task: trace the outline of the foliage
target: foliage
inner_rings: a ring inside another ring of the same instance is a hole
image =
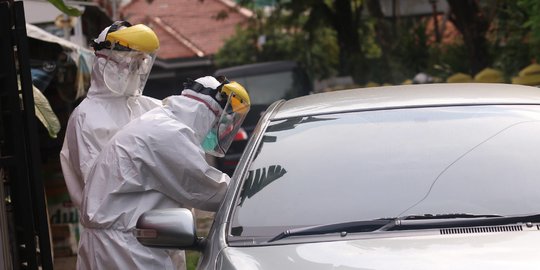
[[[427,71],[430,74],[435,76],[444,78],[459,72],[469,74],[470,72],[469,61],[462,61],[468,58],[468,53],[466,48],[463,42],[457,42],[453,44],[443,44],[433,45],[430,49],[430,65]]]
[[[388,56],[386,60],[388,68],[392,72],[388,72],[381,71],[381,73],[387,75],[386,78],[382,78],[381,83],[388,82],[395,83],[399,83],[408,78],[412,78],[416,74],[420,72],[424,72],[429,69],[430,53],[430,49],[426,32],[425,20],[414,18],[406,20],[404,19],[400,24],[395,26],[395,32],[393,40],[389,43],[387,51]]]
[[[48,0],[50,3],[54,5],[57,9],[70,16],[81,16],[82,14],[79,10],[73,7],[69,6],[66,5],[63,0]]]
[[[60,130],[61,126],[58,118],[54,112],[49,102],[43,93],[36,87],[32,85],[32,91],[34,101],[34,105],[35,115],[42,124],[46,129],[48,133],[51,138],[57,138],[57,135]],[[19,89],[22,87],[19,80],[18,85]],[[20,98],[22,99],[22,94],[20,94]]]
[[[309,73],[316,78],[323,78],[328,77],[336,73],[337,66],[338,52],[335,39],[335,34],[330,28],[323,28],[319,31],[315,33],[307,33],[300,31],[298,23],[305,18],[293,18],[289,16],[276,15],[265,18],[260,10],[256,17],[250,21],[247,27],[243,28],[237,28],[236,35],[226,41],[224,45],[215,56],[215,62],[218,67],[225,67],[244,64],[267,61],[286,60],[293,60],[302,64],[307,68]]]
[[[245,30],[241,28],[237,28],[235,35],[227,40],[218,52],[214,55],[214,63],[219,67],[226,67],[244,64],[253,63],[257,61],[257,53],[256,36],[251,29]]]
[[[507,78],[517,74],[520,69],[530,64],[531,59],[533,58],[532,53],[534,45],[526,41],[530,30],[524,26],[529,17],[527,10],[523,8],[519,2],[513,1],[506,1],[497,9],[491,30],[488,34],[488,37],[491,42],[491,48],[493,59],[493,67],[497,68],[503,71]]]
[[[41,91],[34,86],[33,86],[33,91],[35,110],[36,117],[37,117],[47,130],[50,137],[52,138],[56,138],[59,131],[61,127],[58,119],[56,115],[53,111],[47,99],[41,92]]]
[[[485,67],[497,68],[503,71],[508,80],[535,59],[540,59],[540,0],[445,0],[451,8],[448,18],[460,33],[450,43],[448,38],[440,42],[426,28],[431,15],[393,18],[383,15],[379,0],[303,0],[287,1],[274,0],[272,12],[266,14],[260,9],[247,27],[238,30],[236,36],[230,39],[215,58],[219,66],[228,66],[262,61],[286,59],[299,61],[308,68],[314,79],[323,79],[336,75],[353,77],[356,83],[364,84],[370,81],[395,84],[411,78],[419,72],[425,72],[443,79],[457,72],[473,75]],[[253,8],[260,7],[260,1],[250,0],[239,1]],[[266,43],[257,42],[262,36]]]
[[[186,269],[189,270],[195,270],[200,256],[199,252],[195,251],[189,251],[189,250],[185,252],[186,258]]]
[[[319,0],[309,1],[291,1],[286,3],[285,8],[291,11],[293,16],[300,16],[305,13],[306,20],[302,27],[303,30],[311,34],[316,33],[320,28],[328,27],[335,31],[337,44],[339,48],[339,75],[354,75],[358,73],[358,65],[363,62],[365,56],[363,50],[362,41],[364,36],[363,33],[366,28],[362,16],[364,5],[363,0],[337,0],[331,1]]]
[[[523,24],[526,29],[530,31],[531,44],[532,54],[536,59],[536,60],[540,60],[540,1],[536,0],[518,0],[517,2],[519,7],[527,13],[527,18]]]
[[[540,42],[540,2],[536,0],[518,0],[518,5],[522,8],[527,12],[529,16],[528,20],[524,23],[524,27],[530,27],[532,36],[535,41]]]

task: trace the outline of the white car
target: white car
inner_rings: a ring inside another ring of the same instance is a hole
[[[208,236],[204,239],[196,236],[194,218],[188,209],[151,210],[139,218],[137,234],[140,242],[147,246],[200,250],[199,269],[538,269],[540,265],[540,88],[500,84],[428,84],[347,90],[313,95],[274,103],[260,120],[235,172],[229,189]]]

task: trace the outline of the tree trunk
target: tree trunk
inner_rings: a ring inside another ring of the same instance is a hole
[[[475,0],[447,0],[451,10],[449,18],[451,21],[462,35],[464,43],[469,55],[470,69],[471,74],[475,74],[490,64],[488,62],[487,41],[485,36],[490,23],[481,11],[477,1]]]
[[[333,3],[335,10],[331,19],[333,27],[337,33],[338,45],[340,49],[340,71],[341,75],[346,75],[350,74],[352,63],[350,62],[357,57],[354,57],[362,52],[359,31],[359,22],[360,16],[356,13],[361,12],[361,7],[359,9],[354,9],[351,5],[351,0],[335,0]]]
[[[393,25],[395,28],[395,24],[391,25],[386,19],[381,7],[379,0],[366,0],[365,2],[370,15],[376,18],[375,31],[376,29],[376,39],[379,45],[381,46],[383,63],[382,61],[383,69],[388,70],[389,80],[393,82],[392,74],[390,66],[390,53],[392,50],[392,45],[395,39],[395,34],[392,27]],[[395,5],[395,1],[393,4]]]

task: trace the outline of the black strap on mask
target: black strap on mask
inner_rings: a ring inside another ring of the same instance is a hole
[[[230,82],[223,76],[215,78],[222,83],[215,89],[209,87],[205,87],[205,86],[189,78],[183,83],[184,89],[194,90],[195,92],[207,95],[211,97],[220,105],[223,110],[226,105],[227,99],[226,94],[221,93],[221,88],[222,90],[223,85]]]
[[[129,22],[125,21],[115,21],[109,28],[105,37],[110,33],[114,32],[118,30],[122,27],[128,27],[132,26]],[[106,40],[98,43],[92,40],[91,45],[94,49],[96,51],[98,51],[104,49],[111,49],[112,45],[110,41]],[[119,44],[114,45],[114,50],[123,51],[130,51],[131,49],[127,47],[123,46]]]

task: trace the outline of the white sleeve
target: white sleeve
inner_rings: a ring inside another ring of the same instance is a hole
[[[147,172],[142,172],[142,176],[147,185],[160,192],[177,201],[186,207],[192,207],[203,210],[216,212],[225,194],[230,179],[228,175],[209,165],[205,159],[204,152],[188,129],[184,129],[173,131],[169,130],[168,134],[161,134],[159,141],[155,140],[147,141],[144,157],[141,158],[145,163],[142,167],[147,169]]]
[[[78,113],[75,111],[70,118],[67,125],[63,145],[60,154],[60,158],[62,170],[66,185],[72,201],[75,206],[80,209],[83,193],[82,195],[84,184],[83,175],[81,171],[80,156],[80,149],[78,141],[80,140],[79,136],[80,130],[78,123]]]
[[[76,110],[72,114],[67,124],[63,146],[60,155],[62,170],[63,174],[71,199],[75,206],[80,209],[86,177],[95,159],[101,150],[103,142],[98,139],[94,133],[98,129],[91,125],[90,121],[86,121],[86,115]]]
[[[62,149],[60,153],[60,160],[64,179],[72,202],[76,208],[80,209],[82,201],[83,184],[83,180],[78,166],[74,166],[71,158],[70,151],[68,144],[67,134],[64,140]]]

